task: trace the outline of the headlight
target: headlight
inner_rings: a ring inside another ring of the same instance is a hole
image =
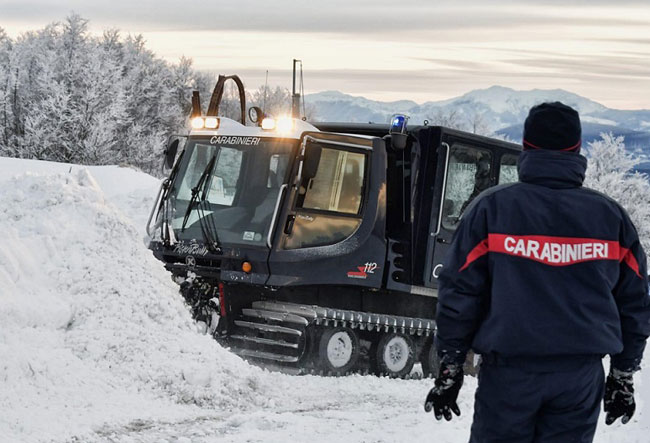
[[[262,125],[261,125],[263,130],[271,130],[275,129],[276,125],[275,119],[267,117],[262,120]]]
[[[215,117],[206,117],[205,120],[205,128],[210,129],[215,129],[219,127],[219,119]]]
[[[192,128],[196,129],[200,129],[204,128],[205,124],[203,117],[194,117],[196,118],[192,119],[191,124]]]
[[[288,133],[292,131],[293,127],[293,119],[289,117],[282,117],[278,119],[277,124],[277,131],[281,133]]]

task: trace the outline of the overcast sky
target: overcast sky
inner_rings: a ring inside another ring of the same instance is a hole
[[[0,0],[0,26],[12,37],[62,19],[73,10],[90,20],[91,30],[98,33],[107,28],[118,28],[125,33],[142,33],[149,48],[165,59],[176,62],[181,55],[193,58],[196,68],[227,74],[238,73],[250,89],[262,85],[267,68],[270,83],[291,87],[291,59],[303,59],[306,93],[330,89],[380,100],[410,99],[419,102],[452,98],[474,89],[498,85],[521,89],[565,89],[590,98],[610,107],[624,109],[650,108],[650,1],[573,1],[547,0],[543,1],[515,0],[455,2],[450,1],[374,0],[295,1],[277,0],[140,1],[136,0],[62,1]]]

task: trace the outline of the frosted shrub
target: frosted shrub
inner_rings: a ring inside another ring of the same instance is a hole
[[[610,133],[602,133],[601,139],[590,143],[585,154],[589,160],[585,185],[609,196],[617,201],[626,209],[637,229],[646,253],[650,250],[650,182],[647,175],[636,172],[632,169],[643,161],[634,154],[625,151],[624,136],[615,137]]]
[[[26,33],[12,40],[0,27],[0,156],[5,156],[94,165],[125,163],[153,173],[160,171],[161,156],[167,136],[186,130],[190,111],[192,90],[199,89],[205,98],[214,83],[213,76],[194,70],[190,59],[182,58],[175,64],[165,62],[147,49],[142,36],[121,36],[117,30],[105,31],[102,36],[92,35],[88,29],[88,21],[73,13],[64,22],[51,24],[40,30]]]

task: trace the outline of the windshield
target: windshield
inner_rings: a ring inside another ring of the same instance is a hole
[[[201,226],[202,222],[214,227],[220,244],[242,244],[262,246],[266,244],[266,238],[281,185],[286,183],[290,160],[299,141],[294,140],[254,137],[214,136],[189,139],[176,177],[169,195],[171,210],[171,225],[178,240],[204,239]],[[186,214],[195,187],[213,159],[212,171],[206,178],[196,200],[201,200],[206,195],[200,211],[197,207],[199,202],[195,201],[189,214]],[[185,228],[181,229],[186,216]]]

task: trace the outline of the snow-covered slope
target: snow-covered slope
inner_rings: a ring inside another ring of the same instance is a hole
[[[141,174],[116,169],[105,169],[105,184],[112,183],[111,189],[105,194],[87,169],[49,175],[31,173],[4,180],[0,189],[0,231],[3,235],[0,251],[0,362],[0,376],[1,436],[9,441],[37,440],[52,436],[65,437],[103,423],[129,422],[134,418],[186,416],[189,411],[174,406],[184,404],[223,408],[247,408],[264,398],[257,395],[260,373],[198,332],[167,273],[144,247],[141,234],[124,213],[107,201],[108,195],[123,196],[149,180]],[[130,211],[146,212],[146,207],[126,205]],[[124,181],[125,172],[133,179]]]
[[[397,380],[357,376],[335,378],[287,376],[252,367],[197,331],[165,268],[153,258],[143,243],[143,227],[159,181],[140,172],[119,167],[92,167],[0,158],[0,233],[0,397],[0,442],[275,442],[298,441],[325,442],[406,442],[432,438],[439,442],[467,442],[476,380],[467,376],[459,402],[463,415],[450,423],[438,423],[421,408],[431,380]],[[650,414],[645,407],[650,398],[650,369],[637,375],[639,406],[635,419],[625,427],[600,425],[596,442],[645,442],[650,431]]]

